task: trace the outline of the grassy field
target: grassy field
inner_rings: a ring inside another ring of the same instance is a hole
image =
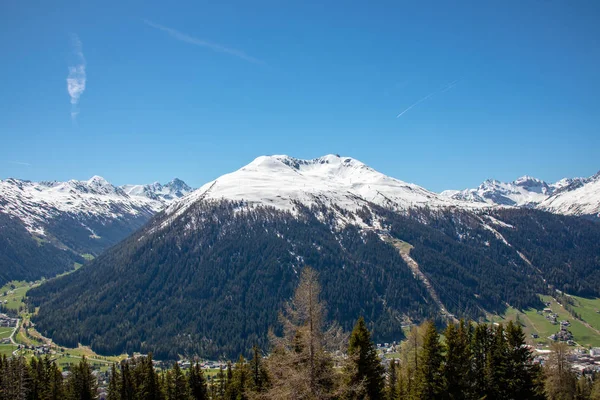
[[[25,297],[27,291],[30,287],[29,283],[22,281],[13,281],[3,286],[0,290],[0,300],[4,306],[10,309],[15,310],[19,310],[20,307],[24,305],[23,300]]]
[[[13,332],[13,328],[9,327],[0,327],[0,339],[2,339],[10,337],[11,333]]]
[[[513,308],[508,308],[504,315],[488,318],[493,322],[500,322],[512,320],[521,324],[526,335],[529,343],[538,343],[547,344],[550,342],[548,337],[560,330],[560,325],[554,325],[546,318],[543,312],[540,314],[539,310],[529,309],[520,311]],[[549,296],[541,296],[542,300],[550,303],[551,310],[558,315],[558,321],[566,320],[570,321],[571,325],[568,330],[572,332],[575,342],[582,346],[589,347],[591,346],[596,347],[600,346],[600,333],[586,326],[581,322],[577,320],[561,305]],[[593,302],[590,304],[580,304],[581,310],[585,310],[587,315],[596,311],[592,308],[598,303]],[[530,336],[535,333],[540,336],[538,339],[534,339]],[[583,311],[577,310],[583,316]]]
[[[16,348],[17,347],[11,344],[0,344],[0,356],[4,355],[9,356],[12,354],[12,353]]]
[[[574,296],[570,296],[573,300],[574,304],[572,306],[575,311],[581,318],[583,320],[589,324],[597,330],[600,330],[600,299],[591,299]]]

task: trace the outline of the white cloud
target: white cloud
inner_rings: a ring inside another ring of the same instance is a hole
[[[228,54],[242,59],[249,62],[257,64],[266,65],[266,63],[260,60],[248,55],[242,51],[230,48],[208,41],[190,36],[171,28],[160,25],[148,20],[144,20],[144,23],[151,27],[164,32],[176,39],[191,44],[207,48],[217,52]]]
[[[67,89],[70,97],[71,107],[71,117],[74,122],[79,113],[78,104],[81,96],[84,92],[86,87],[86,62],[83,54],[81,41],[77,35],[73,35],[72,40],[74,59],[75,62],[68,68],[69,72],[66,80],[67,84]]]

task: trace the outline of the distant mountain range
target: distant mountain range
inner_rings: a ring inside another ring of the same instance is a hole
[[[142,226],[157,212],[173,201],[192,191],[183,181],[176,179],[164,185],[157,183],[149,185],[128,185],[118,188],[101,177],[95,176],[86,181],[48,182],[33,182],[9,178],[0,181],[0,217],[4,223],[0,228],[0,240],[4,245],[0,268],[4,273],[0,275],[0,282],[12,279],[36,279],[42,276],[48,277],[72,268],[74,260],[81,261],[80,255],[86,253],[96,255],[106,248],[115,244]],[[40,271],[39,265],[53,265],[44,271]],[[29,248],[27,258],[23,257],[23,248]],[[32,274],[26,273],[30,268],[39,272]],[[15,232],[19,232],[20,241],[15,239]]]
[[[461,190],[448,190],[441,193],[443,196],[457,200],[470,202],[474,204],[485,204],[497,206],[506,206],[535,208],[549,212],[567,215],[573,215],[594,218],[600,218],[600,172],[589,178],[565,178],[553,183],[547,183],[541,180],[528,176],[521,177],[512,182],[502,182],[495,180],[486,180],[478,188]]]
[[[455,316],[478,318],[488,312],[501,313],[508,307],[540,307],[539,293],[552,293],[554,289],[585,296],[600,296],[600,224],[584,218],[544,212],[541,204],[555,205],[556,212],[586,216],[595,215],[589,207],[598,179],[594,177],[551,185],[527,177],[508,184],[490,181],[480,191],[438,194],[385,175],[353,158],[329,155],[308,161],[280,155],[262,156],[238,170],[222,176],[166,206],[142,228],[77,271],[29,291],[31,300],[40,310],[34,321],[39,330],[64,345],[86,344],[103,354],[113,354],[151,351],[159,358],[176,359],[179,354],[233,358],[256,343],[263,343],[269,327],[275,326],[282,302],[291,296],[301,267],[309,265],[319,271],[330,316],[350,330],[356,316],[363,315],[372,328],[376,339],[387,341],[402,338],[402,325],[429,318],[444,320]]]

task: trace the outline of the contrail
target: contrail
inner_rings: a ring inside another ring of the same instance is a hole
[[[455,86],[456,86],[459,81],[460,80],[455,80],[448,84],[442,89],[431,93],[414,103],[407,108],[405,109],[396,116],[397,119],[414,107],[423,102],[434,95],[438,93],[443,93],[451,89]]]
[[[230,48],[205,40],[193,37],[176,30],[153,22],[145,19],[142,21],[147,25],[153,28],[164,32],[177,40],[198,46],[207,48],[213,51],[223,53],[234,56],[249,62],[262,65],[267,65],[264,61],[258,59],[251,56],[240,50]]]

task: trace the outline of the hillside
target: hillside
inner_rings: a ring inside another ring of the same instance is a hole
[[[257,342],[264,345],[267,328],[274,326],[281,303],[291,295],[300,268],[309,264],[321,273],[324,296],[332,317],[349,329],[356,315],[363,315],[372,326],[376,340],[396,340],[402,338],[402,325],[430,318],[447,319],[447,313],[474,318],[505,311],[508,306],[523,308],[542,306],[538,295],[556,288],[581,295],[598,295],[600,286],[600,225],[580,218],[561,216],[535,210],[460,207],[461,201],[449,201],[422,188],[387,177],[354,160],[333,156],[312,160],[298,160],[282,156],[260,158],[236,172],[217,179],[159,213],[144,228],[71,275],[57,279],[29,292],[32,303],[41,309],[35,321],[40,332],[65,345],[85,344],[104,354],[152,350],[158,358],[176,358],[177,354],[234,357]],[[393,245],[397,242],[406,243],[411,261]],[[412,205],[428,198],[420,207]]]
[[[0,284],[13,280],[49,277],[73,268],[73,261],[80,260],[80,254],[97,254],[123,239],[146,223],[153,215],[175,199],[181,197],[191,190],[184,182],[177,180],[165,185],[156,184],[145,186],[126,187],[135,193],[129,194],[122,188],[113,185],[101,177],[95,176],[87,181],[49,182],[32,182],[9,178],[0,182],[0,240],[4,250],[0,257]],[[138,191],[132,190],[141,187]]]

